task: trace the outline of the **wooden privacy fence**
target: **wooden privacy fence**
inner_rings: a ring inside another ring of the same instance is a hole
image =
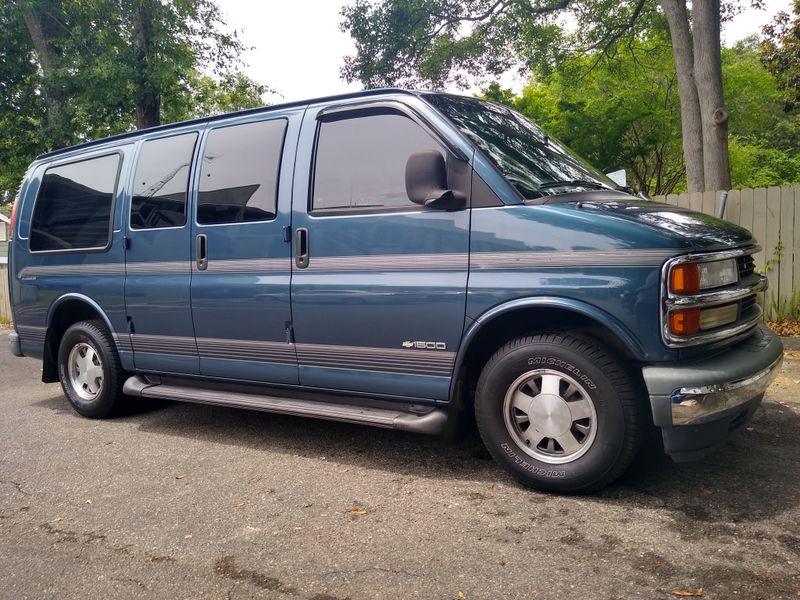
[[[763,250],[755,256],[757,269],[764,269],[766,262],[770,286],[765,304],[769,313],[774,313],[772,303],[791,298],[795,288],[800,289],[800,185],[792,186],[734,190],[729,192],[724,218],[751,231]],[[719,192],[714,192],[674,194],[653,198],[659,201],[688,208],[711,215],[716,215],[719,207]],[[774,319],[776,314],[767,314]]]
[[[11,317],[10,297],[8,285],[8,278],[7,265],[0,263],[0,322]]]

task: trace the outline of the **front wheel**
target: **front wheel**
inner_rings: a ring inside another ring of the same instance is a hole
[[[70,326],[63,335],[59,348],[58,361],[59,377],[65,395],[75,410],[81,415],[92,418],[103,418],[108,416],[117,408],[122,397],[123,372],[113,340],[102,323],[98,321],[83,321]]]
[[[634,392],[634,385],[622,362],[596,339],[579,334],[542,334],[513,340],[497,351],[485,366],[478,382],[475,401],[476,420],[483,440],[493,457],[525,485],[552,491],[586,493],[608,485],[625,471],[634,459],[640,447],[645,425],[644,410]]]

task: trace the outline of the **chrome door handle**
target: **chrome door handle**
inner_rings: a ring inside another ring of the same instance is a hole
[[[295,263],[298,268],[306,268],[309,264],[309,233],[307,228],[298,228],[295,233]]]
[[[206,234],[198,234],[196,237],[196,262],[197,270],[203,271],[207,269],[208,263],[208,243]]]

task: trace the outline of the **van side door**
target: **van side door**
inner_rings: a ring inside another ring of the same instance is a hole
[[[201,163],[198,171],[193,216],[192,309],[202,376],[287,384],[298,384],[296,355],[290,336],[291,313],[289,291],[291,268],[290,236],[292,168],[303,108],[296,108],[213,123],[206,131],[200,151]]]
[[[139,145],[132,186],[132,194],[126,226],[126,266],[125,299],[136,369],[169,373],[199,374],[199,363],[190,308],[191,252],[191,229],[187,214],[188,187],[193,166],[193,155],[200,133],[199,129],[165,132],[160,136],[146,139]]]
[[[464,327],[468,264],[470,209],[440,210],[412,203],[406,194],[405,177],[406,162],[412,154],[434,150],[449,155],[429,127],[401,107],[379,104],[351,110],[329,112],[320,105],[309,107],[304,118],[298,154],[293,197],[294,268],[292,278],[292,310],[301,384],[305,386],[424,399],[447,400],[455,356]]]

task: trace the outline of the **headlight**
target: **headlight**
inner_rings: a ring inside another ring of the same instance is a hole
[[[704,290],[716,288],[732,284],[738,282],[738,270],[736,261],[734,258],[718,261],[678,264],[671,269],[669,281],[670,292],[674,294],[693,294]]]

